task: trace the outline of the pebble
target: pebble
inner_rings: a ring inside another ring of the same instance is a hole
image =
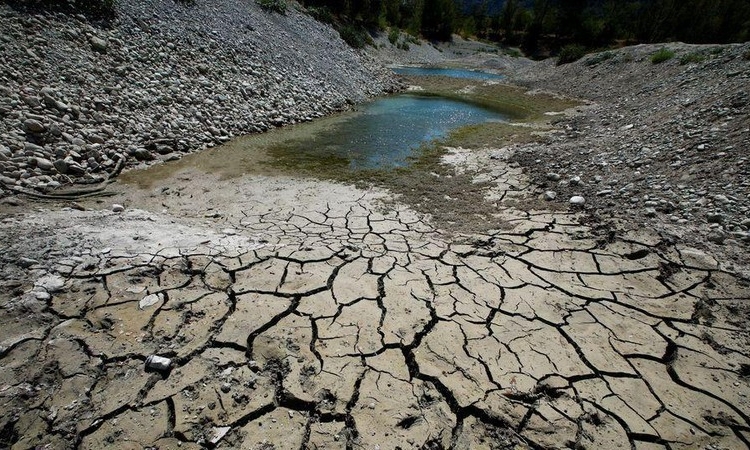
[[[227,426],[222,427],[213,427],[213,436],[209,440],[210,444],[215,445],[221,441],[231,430],[231,427]]]
[[[23,268],[28,268],[35,265],[40,264],[37,260],[29,258],[23,257],[21,257],[18,262],[18,265]]]
[[[709,233],[707,237],[708,241],[712,242],[719,245],[725,244],[724,243],[727,238],[726,234],[719,230],[714,230]]]
[[[119,204],[113,204],[112,207],[112,211],[116,213],[119,213],[124,211],[125,209],[123,205]]]
[[[44,158],[39,158],[39,157],[35,159],[36,163],[36,166],[40,169],[44,171],[50,171],[54,169],[55,167],[53,163],[49,160]]]
[[[550,181],[558,181],[562,178],[561,177],[559,174],[555,173],[548,173],[547,175],[547,179]]]
[[[42,133],[46,131],[46,127],[38,120],[32,119],[28,119],[24,121],[24,127],[27,132],[36,133]]]
[[[90,40],[91,45],[92,49],[100,53],[106,53],[109,46],[109,42],[107,40],[100,38],[96,36],[92,36]]]
[[[582,196],[578,195],[576,196],[572,196],[569,201],[570,204],[575,205],[583,205],[585,202],[585,198]]]
[[[163,294],[159,293],[153,293],[155,294],[150,294],[144,297],[139,303],[139,309],[144,310],[162,301],[163,299]]]
[[[554,191],[546,191],[543,195],[543,196],[546,201],[552,201],[556,199],[557,195],[558,194]]]

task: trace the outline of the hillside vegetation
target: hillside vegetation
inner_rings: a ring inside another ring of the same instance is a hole
[[[750,3],[745,0],[719,0],[715,1],[695,0],[504,0],[366,0],[358,1],[318,0],[301,0],[303,4],[323,17],[363,29],[399,28],[432,40],[450,40],[454,33],[486,39],[510,45],[520,45],[527,54],[541,56],[557,52],[566,45],[577,44],[585,48],[599,48],[625,43],[648,43],[674,41],[693,43],[720,43],[743,42],[750,39]]]

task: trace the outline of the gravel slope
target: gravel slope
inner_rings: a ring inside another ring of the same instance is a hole
[[[548,135],[542,143],[516,146],[516,160],[525,168],[539,187],[536,195],[554,197],[553,203],[567,203],[572,196],[584,196],[586,210],[603,219],[616,218],[634,227],[658,228],[683,241],[714,248],[745,264],[750,225],[750,119],[748,112],[750,77],[750,45],[702,46],[673,43],[662,45],[643,45],[590,55],[577,62],[557,67],[549,60],[512,72],[511,81],[536,89],[544,89],[581,98],[589,102],[576,117],[559,119],[556,124],[557,131]],[[651,56],[663,46],[675,52],[675,57],[659,64],[652,63]]]
[[[48,190],[70,182],[97,183],[140,161],[177,158],[182,154],[224,142],[235,136],[320,117],[395,87],[391,74],[363,54],[350,49],[331,28],[290,7],[286,16],[266,11],[250,0],[197,1],[192,5],[180,5],[168,0],[119,0],[117,21],[108,30],[69,15],[24,15],[0,4],[0,101],[0,185]]]

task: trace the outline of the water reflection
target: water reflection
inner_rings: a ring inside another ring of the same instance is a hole
[[[503,75],[473,70],[463,69],[437,68],[415,67],[395,67],[391,69],[398,74],[416,76],[440,76],[465,79],[480,80],[493,80],[504,79]]]
[[[360,113],[305,139],[292,140],[277,144],[275,153],[282,151],[288,156],[300,153],[306,159],[346,159],[350,169],[374,169],[406,166],[412,153],[424,143],[447,136],[450,131],[462,126],[506,119],[500,113],[471,104],[438,97],[427,97],[405,94],[379,99],[363,106]]]

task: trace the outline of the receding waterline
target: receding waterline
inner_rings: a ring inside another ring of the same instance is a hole
[[[403,75],[420,76],[441,76],[455,78],[477,80],[495,80],[504,79],[503,75],[487,72],[465,69],[440,68],[420,67],[414,67],[400,66],[398,67],[392,67],[392,69],[395,73]]]
[[[403,94],[379,99],[361,106],[358,113],[303,140],[298,139],[279,143],[276,149],[287,155],[298,154],[306,160],[313,159],[347,161],[350,169],[379,169],[406,166],[416,150],[425,143],[446,137],[451,131],[463,126],[494,121],[503,121],[507,118],[498,112],[475,105],[445,98]]]

